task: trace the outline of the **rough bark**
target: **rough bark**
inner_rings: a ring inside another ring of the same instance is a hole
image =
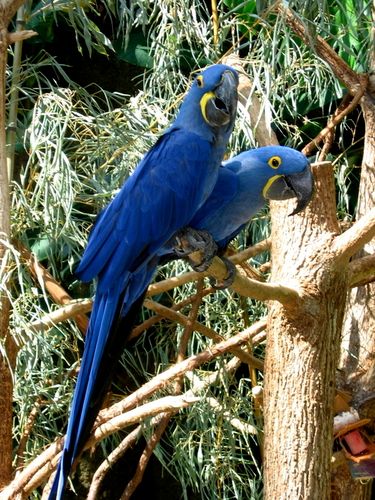
[[[336,265],[336,256],[331,246],[338,232],[332,168],[324,167],[315,169],[317,192],[314,200],[304,214],[291,218],[286,215],[292,211],[290,202],[283,208],[272,208],[272,281],[298,281],[304,292],[303,306],[297,309],[286,308],[277,303],[271,303],[267,336],[267,349],[265,365],[265,387],[264,400],[265,422],[265,497],[271,499],[316,499],[328,498],[330,489],[330,466],[332,447],[332,411],[335,386],[335,372],[338,359],[340,330],[344,311],[343,291],[347,285],[347,266]]]
[[[343,340],[341,349],[340,374],[338,385],[351,393],[353,397],[351,405],[357,409],[361,417],[375,419],[375,282],[353,288],[348,295],[343,332]],[[365,121],[365,138],[364,151],[361,169],[361,176],[357,212],[357,217],[361,217],[371,209],[375,207],[375,195],[374,191],[375,179],[375,89],[370,78],[370,84],[367,92],[361,102],[361,106]],[[363,484],[351,478],[348,468],[344,465],[336,470],[333,476],[334,490],[337,498],[344,500],[362,500],[371,498],[371,483]],[[356,257],[375,255],[375,241],[371,240]],[[372,70],[375,71],[375,56],[373,53],[372,62]],[[375,4],[372,12],[375,14]],[[375,42],[375,34],[372,38]]]
[[[9,318],[10,304],[6,294],[3,290],[0,295],[0,332],[1,352],[6,354],[0,354],[0,434],[0,489],[10,481],[12,472],[12,410],[13,388],[12,372],[15,366],[16,356],[16,346],[9,332]],[[17,9],[24,1],[11,1],[2,0],[0,4],[0,239],[4,241],[9,240],[10,230],[10,207],[8,177],[7,172],[5,127],[6,127],[5,100],[5,78],[6,72],[7,50],[9,39],[7,28],[9,23]],[[6,245],[0,242],[0,269],[6,273]],[[2,286],[6,286],[5,279],[1,275]]]

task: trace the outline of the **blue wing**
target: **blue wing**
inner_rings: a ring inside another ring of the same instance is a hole
[[[186,226],[210,194],[215,184],[220,163],[234,123],[236,110],[238,77],[234,70],[224,65],[214,65],[204,71],[194,83],[182,104],[175,122],[148,153],[114,199],[98,218],[77,271],[77,276],[85,282],[97,277],[97,291],[86,337],[84,353],[74,395],[63,452],[49,498],[53,499],[62,497],[67,477],[74,461],[81,452],[109,385],[115,361],[119,358],[134,318],[159,259],[160,250],[176,231]]]
[[[116,360],[120,356],[133,322],[133,311],[138,310],[157,263],[156,252],[177,230],[187,224],[196,210],[203,202],[210,187],[211,177],[215,178],[210,168],[202,164],[202,158],[210,158],[212,145],[193,134],[175,129],[161,138],[145,157],[136,171],[101,215],[91,234],[88,245],[76,274],[86,282],[98,275],[96,296],[86,337],[84,353],[74,395],[63,454],[50,495],[51,499],[62,495],[68,473],[86,440],[111,380],[111,373]],[[117,332],[117,320],[126,317],[126,331]],[[174,154],[176,147],[179,152],[178,157]]]

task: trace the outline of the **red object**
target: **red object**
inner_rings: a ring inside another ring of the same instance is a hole
[[[354,430],[344,435],[341,439],[344,440],[350,451],[352,455],[358,455],[366,451],[368,451],[368,446],[364,440],[361,434],[358,430]]]

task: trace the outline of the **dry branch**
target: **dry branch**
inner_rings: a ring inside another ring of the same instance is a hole
[[[82,314],[86,313],[90,311],[92,307],[92,299],[76,299],[78,300],[73,300],[68,304],[50,313],[45,315],[40,319],[29,324],[29,328],[33,331],[39,331],[46,330],[53,327],[55,325],[68,319],[76,317],[78,314]]]
[[[335,75],[347,88],[351,95],[355,96],[360,92],[362,88],[367,86],[367,75],[360,75],[353,71],[347,63],[340,57],[336,53],[324,39],[318,35],[310,36],[307,25],[301,22],[292,10],[279,1],[276,5],[275,10],[283,16],[287,24],[304,42],[308,46],[322,59],[328,64]]]
[[[144,306],[173,321],[175,321],[185,326],[188,324],[188,318],[180,313],[174,311],[156,302],[146,299],[144,303]],[[253,366],[261,370],[263,369],[263,362],[245,351],[238,348],[234,348],[230,351],[244,362]],[[224,341],[223,337],[218,334],[213,330],[195,321],[193,325],[194,329],[199,332],[217,342]]]
[[[207,272],[202,273],[191,271],[179,276],[175,276],[148,286],[147,296],[154,296],[190,282],[195,281],[210,274]],[[230,261],[237,265],[252,257],[270,249],[270,239],[268,238],[240,252],[228,257]]]
[[[265,321],[260,321],[244,331],[224,341],[212,346],[208,349],[188,358],[182,362],[175,365],[155,377],[139,389],[121,401],[101,411],[97,420],[97,426],[85,448],[89,448],[105,437],[107,432],[114,432],[114,426],[130,424],[130,421],[137,422],[140,414],[135,411],[131,415],[130,420],[126,418],[121,420],[122,414],[132,409],[153,394],[187,372],[197,368],[202,364],[211,360],[233,349],[249,342],[251,338],[261,332],[265,326]],[[2,492],[2,499],[9,500],[22,493],[28,494],[45,481],[56,466],[63,444],[63,438],[60,438],[43,452],[24,469]],[[177,410],[183,406],[187,406],[200,398],[189,396],[179,401],[170,396],[165,401],[169,407],[159,405],[159,412]],[[154,402],[154,407],[148,405],[148,412],[156,411],[157,402]]]
[[[356,94],[348,105],[341,111],[334,115],[328,123],[326,127],[320,131],[318,135],[301,150],[306,156],[310,156],[314,150],[318,147],[319,143],[328,137],[333,131],[338,124],[351,112],[357,107],[366,89],[366,85],[362,85]]]
[[[375,254],[356,259],[349,263],[349,284],[351,288],[356,287],[364,285],[375,281]]]
[[[30,271],[32,276],[38,285],[46,289],[56,304],[63,305],[70,305],[73,299],[49,272],[41,265],[33,254],[20,242],[16,241],[14,245],[24,259]],[[88,324],[88,319],[86,315],[78,313],[74,318],[78,326],[82,333],[86,332]]]
[[[102,462],[102,463],[96,471],[93,477],[88,494],[87,500],[97,500],[100,486],[106,475],[117,461],[118,461],[142,434],[142,428],[140,424],[130,433],[124,438],[114,451],[109,454],[105,461]]]
[[[332,249],[336,254],[338,263],[345,261],[347,262],[353,255],[363,248],[363,246],[375,237],[375,207],[366,214],[343,233],[335,238]]]

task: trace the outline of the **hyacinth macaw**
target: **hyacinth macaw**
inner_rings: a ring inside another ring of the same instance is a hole
[[[209,67],[197,76],[183,102],[173,124],[147,153],[113,200],[99,216],[90,235],[89,242],[76,272],[77,276],[84,282],[97,278],[96,295],[85,340],[84,351],[73,399],[63,451],[49,497],[50,500],[61,499],[71,467],[83,448],[110,384],[114,366],[121,354],[133,321],[158,260],[158,252],[175,233],[189,223],[213,190],[226,146],[234,125],[237,103],[238,75],[233,68],[219,64]]]
[[[265,204],[267,199],[276,200],[285,200],[291,198],[297,198],[297,206],[290,215],[294,215],[304,209],[310,200],[313,193],[314,184],[309,162],[305,155],[294,149],[284,146],[266,146],[244,152],[223,163],[214,189],[205,203],[195,215],[189,225],[194,229],[207,231],[216,243],[219,250],[223,250],[248,222]]]

